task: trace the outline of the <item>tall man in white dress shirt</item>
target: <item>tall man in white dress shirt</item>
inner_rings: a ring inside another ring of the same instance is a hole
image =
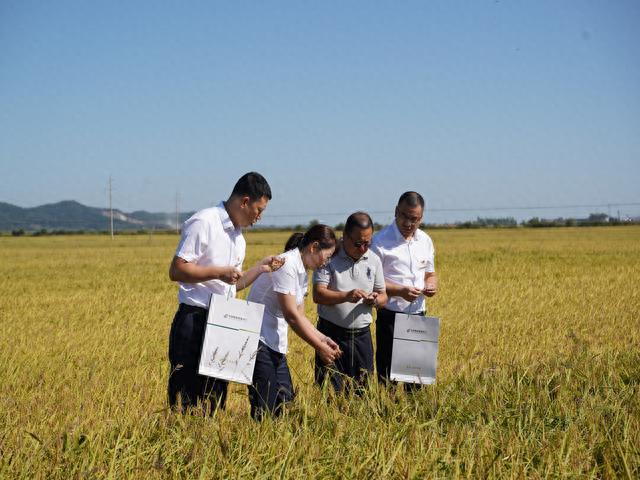
[[[376,367],[378,379],[386,383],[390,379],[395,313],[425,314],[426,310],[425,296],[430,297],[436,294],[438,281],[435,270],[434,257],[435,253],[432,240],[426,233],[419,229],[424,213],[424,199],[418,192],[408,191],[401,195],[395,210],[395,221],[374,235],[371,250],[378,255],[382,263],[388,301],[384,308],[379,309],[376,321]]]
[[[179,306],[172,323],[169,341],[169,357],[171,368],[168,384],[169,405],[180,411],[199,403],[210,415],[217,406],[225,408],[228,382],[197,374],[210,301],[212,294],[235,296],[236,291],[249,286],[260,274],[278,268],[278,260],[273,257],[266,257],[245,273],[241,270],[245,255],[246,244],[241,228],[249,227],[258,221],[272,196],[269,184],[263,176],[255,172],[250,172],[241,177],[236,184],[229,198],[216,206],[198,211],[184,223],[179,244],[169,270],[170,279],[179,283]]]

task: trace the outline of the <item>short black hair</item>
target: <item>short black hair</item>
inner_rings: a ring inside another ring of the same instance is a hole
[[[410,207],[415,207],[419,205],[423,210],[425,203],[423,197],[418,193],[414,191],[408,191],[403,193],[400,197],[398,201],[398,206],[402,204],[406,204]]]
[[[248,196],[252,202],[260,199],[263,197],[267,197],[268,201],[272,199],[272,195],[270,187],[266,179],[260,174],[256,172],[249,172],[242,176],[236,183],[231,194],[231,197],[236,196]]]
[[[371,218],[369,214],[362,211],[358,211],[353,213],[347,218],[344,229],[345,233],[351,233],[354,228],[366,229],[371,228],[373,229],[373,223]]]

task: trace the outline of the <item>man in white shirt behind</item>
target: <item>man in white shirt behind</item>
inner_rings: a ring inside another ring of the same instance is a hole
[[[425,297],[431,297],[436,294],[438,281],[434,261],[435,252],[432,240],[426,233],[419,229],[424,213],[424,199],[418,192],[408,191],[401,195],[395,210],[395,221],[374,235],[371,250],[378,255],[382,263],[388,301],[384,308],[378,309],[376,324],[376,367],[378,379],[385,383],[389,382],[391,366],[395,313],[402,313],[424,315],[426,311]]]
[[[184,413],[185,407],[199,405],[210,414],[219,406],[225,408],[228,382],[197,374],[210,301],[212,294],[235,296],[236,291],[249,286],[261,273],[276,270],[282,263],[275,257],[266,257],[249,270],[242,272],[242,266],[245,255],[246,244],[241,228],[249,227],[258,221],[272,196],[270,187],[263,176],[255,172],[250,172],[241,177],[236,184],[229,198],[216,206],[198,211],[183,224],[181,239],[169,269],[170,279],[179,283],[179,307],[172,324],[169,341],[169,357],[171,369],[168,382],[168,393],[170,406]]]

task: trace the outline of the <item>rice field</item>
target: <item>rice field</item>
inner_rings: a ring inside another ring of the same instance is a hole
[[[291,333],[289,361],[297,394],[296,403],[279,419],[256,423],[250,418],[246,386],[232,386],[227,407],[213,418],[175,415],[166,408],[168,330],[176,307],[177,290],[166,274],[178,239],[176,235],[98,236],[0,238],[0,478],[428,478],[544,478],[640,478],[640,227],[605,227],[597,228],[442,230],[431,232],[437,250],[436,265],[440,278],[439,294],[429,302],[429,314],[442,317],[437,384],[414,394],[380,388],[374,382],[363,398],[332,397],[312,384],[313,351]],[[246,267],[265,255],[280,252],[288,233],[249,232]],[[316,319],[314,305],[308,296],[307,314]]]

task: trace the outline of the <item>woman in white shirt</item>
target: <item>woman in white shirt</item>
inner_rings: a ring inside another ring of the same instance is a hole
[[[266,410],[277,416],[281,413],[284,404],[294,399],[293,388],[286,358],[288,344],[287,339],[288,325],[299,336],[315,349],[318,356],[325,364],[332,364],[341,354],[339,346],[328,337],[318,331],[305,314],[304,301],[307,291],[307,271],[321,267],[329,261],[336,248],[336,239],[334,231],[326,225],[319,224],[312,227],[304,233],[294,233],[286,243],[286,252],[280,256],[285,262],[281,268],[273,273],[262,275],[255,281],[247,300],[265,304],[259,347],[257,353],[252,385],[248,387],[252,417],[260,420]]]

